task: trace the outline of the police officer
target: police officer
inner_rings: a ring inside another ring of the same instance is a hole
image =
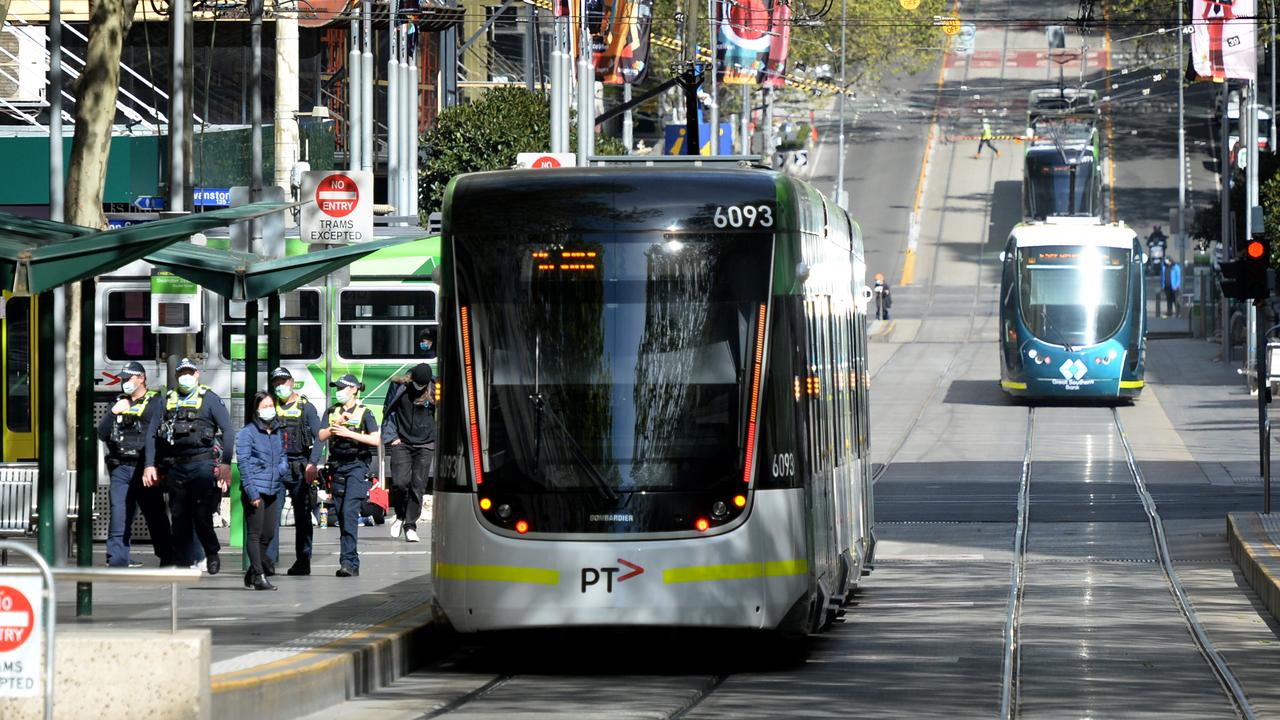
[[[425,506],[430,514],[430,497],[425,495],[429,490],[429,475],[436,444],[436,434],[433,372],[428,364],[420,363],[406,376],[394,380],[384,403],[384,418],[382,438],[390,454],[395,492],[393,499],[397,519],[390,523],[390,533],[393,538],[399,537],[403,529],[407,542],[419,542],[417,524]]]
[[[123,388],[115,403],[98,424],[98,435],[107,448],[106,462],[110,475],[110,522],[107,541],[107,563],[113,567],[138,567],[142,565],[130,558],[131,530],[135,512],[140,508],[147,522],[155,553],[163,567],[174,563],[170,523],[164,504],[163,490],[154,483],[146,484],[143,479],[144,467],[153,464],[155,428],[158,424],[162,406],[157,392],[147,388],[145,368],[139,362],[129,362],[120,372]]]
[[[157,476],[156,465],[166,468],[176,559],[180,564],[191,565],[195,562],[193,542],[197,540],[205,552],[207,573],[214,575],[220,570],[220,545],[213,528],[212,517],[219,507],[222,491],[226,491],[230,480],[230,463],[234,453],[235,436],[226,407],[213,389],[199,383],[199,369],[189,358],[183,358],[177,368],[177,389],[169,390],[157,432],[156,464],[148,466],[144,472],[144,482],[155,483]]]
[[[306,397],[297,392],[293,376],[285,367],[277,367],[270,376],[276,403],[277,421],[282,428],[284,445],[288,460],[289,474],[285,479],[285,491],[290,495],[294,516],[297,559],[288,570],[288,575],[295,576],[309,575],[313,538],[312,518],[315,507],[314,491],[322,446],[318,439],[321,423],[318,410]],[[273,559],[266,564],[270,574],[274,574],[274,563],[278,558],[279,533],[277,533],[267,554]],[[279,527],[279,509],[284,504],[278,501],[276,522]]]
[[[331,384],[337,389],[335,402],[327,411],[327,426],[319,431],[317,439],[328,442],[330,470],[340,529],[340,568],[335,574],[339,577],[359,576],[359,559],[357,551],[357,537],[361,507],[370,490],[369,473],[374,450],[380,443],[379,426],[371,411],[358,400],[358,393],[364,387],[354,375],[346,374]]]

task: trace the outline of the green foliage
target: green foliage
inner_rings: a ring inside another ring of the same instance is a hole
[[[1264,215],[1264,225],[1272,250],[1272,265],[1280,268],[1280,157],[1268,152],[1259,152],[1259,198]],[[1216,197],[1212,202],[1195,210],[1190,231],[1192,236],[1203,238],[1212,244],[1221,240],[1221,205]],[[1241,170],[1234,170],[1230,203],[1234,216],[1236,238],[1243,238],[1245,230],[1245,175]]]
[[[492,89],[475,102],[446,108],[439,116],[435,125],[421,140],[427,158],[420,171],[419,183],[420,203],[423,216],[441,209],[444,191],[450,179],[462,173],[507,169],[515,165],[517,154],[523,152],[547,152],[550,148],[550,108],[547,96],[521,87],[509,86]],[[595,152],[601,155],[625,154],[626,150],[617,140],[597,136]],[[571,125],[571,147],[576,149],[576,125]]]

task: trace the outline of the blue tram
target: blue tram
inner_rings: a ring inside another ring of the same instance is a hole
[[[1061,218],[1015,226],[1002,255],[1000,364],[1002,389],[1013,395],[1044,399],[1063,398],[1135,398],[1144,386],[1146,315],[1141,251],[1136,233],[1121,223],[1103,223],[1094,218]]]

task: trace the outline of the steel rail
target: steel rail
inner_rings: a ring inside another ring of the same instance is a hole
[[[1003,720],[1009,720],[1016,716],[1019,697],[1020,658],[1019,649],[1019,634],[1021,609],[1025,588],[1024,580],[1029,532],[1030,482],[1034,432],[1035,406],[1030,406],[1028,412],[1024,456],[1021,470],[1017,508],[1017,518],[1010,572],[1010,592],[1007,604],[1003,638],[1001,701],[1000,716]]]
[[[1216,649],[1199,620],[1197,614],[1178,577],[1169,552],[1162,520],[1158,512],[1155,500],[1149,492],[1117,410],[1112,408],[1113,421],[1124,448],[1127,464],[1151,528],[1157,554],[1171,592],[1200,652],[1210,666],[1239,717],[1254,720],[1258,717],[1241,685],[1227,662]]]

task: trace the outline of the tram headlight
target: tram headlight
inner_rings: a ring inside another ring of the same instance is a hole
[[[1038,357],[1038,353],[1036,349],[1032,348],[1027,351],[1027,356],[1033,360],[1034,360]]]
[[[512,507],[508,504],[504,503],[497,506],[497,511],[496,511],[499,518],[505,521],[511,517],[512,513]]]
[[[728,514],[728,506],[722,501],[716,501],[712,507],[712,516],[718,520],[722,519]]]

